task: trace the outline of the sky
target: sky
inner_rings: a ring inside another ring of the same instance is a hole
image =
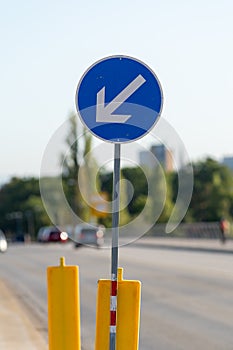
[[[157,75],[162,86],[164,97],[164,104],[161,118],[165,120],[172,126],[183,142],[191,160],[195,161],[209,156],[219,160],[223,157],[233,155],[233,101],[232,97],[233,89],[233,2],[229,0],[143,0],[93,1],[67,0],[18,0],[6,1],[0,0],[0,39],[1,45],[0,68],[0,92],[1,96],[0,111],[1,128],[0,181],[12,176],[39,176],[44,152],[48,143],[56,132],[75,109],[75,94],[78,83],[85,70],[96,61],[107,56],[120,54],[134,57],[146,63]],[[63,140],[58,140],[55,146],[54,158],[58,158]]]

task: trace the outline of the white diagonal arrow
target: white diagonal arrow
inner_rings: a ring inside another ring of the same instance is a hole
[[[139,75],[128,85],[110,102],[105,106],[105,86],[97,93],[96,114],[96,122],[126,123],[125,122],[132,116],[130,115],[125,115],[111,114],[121,105],[137,90],[141,87],[141,85],[145,83],[146,81],[142,75]]]

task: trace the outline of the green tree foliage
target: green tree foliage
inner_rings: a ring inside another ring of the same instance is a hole
[[[99,176],[101,187],[101,191],[108,193],[109,200],[113,199],[112,198],[113,180],[113,173],[111,172],[106,171],[105,169],[101,169],[100,173],[99,171]]]
[[[64,153],[61,157],[61,161],[63,166],[62,171],[64,191],[67,199],[71,207],[75,213],[80,213],[81,215],[82,209],[81,196],[79,191],[78,184],[78,180],[77,178],[80,165],[80,161],[79,157],[80,155],[78,138],[77,119],[76,114],[71,114],[69,118],[69,128],[67,136],[65,140],[68,150],[68,152],[65,156]]]
[[[194,184],[193,195],[187,215],[194,221],[216,221],[223,217],[230,219],[232,217],[233,189],[233,176],[231,171],[226,167],[220,164],[216,161],[210,158],[209,158],[204,161],[200,161],[193,165],[194,169]]]
[[[131,189],[129,186],[127,190],[128,194],[128,202],[129,200],[128,211],[131,216],[133,216],[138,215],[144,207],[148,192],[147,178],[146,177],[143,171],[140,167],[127,167],[122,169],[122,176],[132,184],[133,190],[133,196],[131,200],[129,201]]]
[[[121,191],[121,196],[123,196],[123,202],[128,204],[126,209],[128,213],[124,213],[125,217],[129,215],[129,216],[133,217],[139,214],[144,207],[147,197],[148,188],[147,185],[147,180],[144,173],[140,167],[135,167],[131,168],[127,167],[121,170],[121,178],[129,181],[127,185],[125,182],[124,187]],[[113,182],[113,173],[104,171],[105,172],[100,173],[101,190],[108,193],[110,199],[112,198]],[[133,196],[130,195],[133,188]],[[130,187],[129,183],[132,185]]]
[[[157,166],[149,171],[148,176],[148,180],[150,184],[149,201],[150,205],[149,206],[149,210],[147,214],[149,221],[152,222],[155,220],[160,223],[167,222],[170,216],[172,209],[173,204],[172,203],[172,196],[171,179],[168,172],[168,175],[161,166],[157,165]]]
[[[131,218],[133,218],[140,214],[145,207],[146,201],[149,200],[148,211],[146,215],[147,218],[150,222],[154,220],[159,209],[157,209],[162,207],[162,209],[158,219],[159,222],[166,222],[168,219],[172,209],[172,195],[171,178],[168,173],[167,176],[159,166],[149,172],[144,172],[142,168],[138,167],[128,167],[122,169],[122,177],[127,180],[128,180],[131,185],[125,186],[125,191],[126,195],[125,202],[127,199],[128,205],[127,210]],[[107,173],[105,172],[100,175],[102,186],[102,190],[108,192],[111,199],[112,191],[112,186],[113,180],[112,173]],[[148,180],[151,184],[151,192],[148,199]],[[130,195],[133,187],[133,196]]]
[[[120,180],[120,211],[119,222],[120,226],[127,224],[130,220],[130,217],[128,209],[128,184],[126,180],[123,176],[122,172],[121,171]]]
[[[84,145],[83,154],[83,159],[79,171],[79,186],[81,183],[82,189],[82,194],[85,200],[85,206],[86,210],[83,213],[83,219],[87,222],[93,221],[95,219],[91,217],[91,209],[88,203],[92,204],[93,198],[100,189],[100,185],[98,177],[98,166],[96,161],[93,156],[92,151],[92,135],[88,132],[86,130],[83,136]]]
[[[128,202],[129,204],[128,193],[128,182],[124,180],[128,180],[124,177],[123,173],[123,169],[120,176],[121,177],[120,190],[120,208],[119,225],[121,226],[126,224],[130,221],[131,217],[130,213],[128,207],[129,209]],[[110,201],[112,201],[113,189],[113,173],[111,172],[109,173],[104,171],[99,174],[99,177],[101,185],[100,190],[108,194],[108,197]],[[112,215],[110,214],[100,220],[100,223],[104,224],[107,227],[111,227],[112,223]]]
[[[194,221],[198,222],[203,221],[218,221],[222,216],[231,220],[233,215],[233,172],[226,167],[212,159],[207,159],[193,164],[194,174],[194,184],[192,200],[186,215],[183,220],[186,222]],[[149,210],[148,214],[151,221],[157,210],[163,201],[163,209],[158,219],[158,222],[167,222],[176,201],[178,190],[178,174],[174,172],[165,173],[162,169],[157,168],[147,174],[147,177],[152,185],[148,199],[148,188],[146,176],[142,169],[138,168],[125,168],[121,170],[125,178],[131,182],[134,188],[134,195],[128,206],[128,211],[131,217],[137,216],[141,212],[145,205],[146,201],[149,200]],[[111,195],[112,191],[112,173],[103,173],[101,176],[102,189]],[[185,174],[186,168],[179,170],[179,178],[185,182]],[[164,191],[167,193],[164,198]]]
[[[112,197],[113,181],[113,174],[112,172],[108,172],[105,168],[100,169],[100,170],[98,174],[98,178],[100,183],[100,191],[106,193],[109,201],[112,201]],[[100,224],[102,224],[107,227],[111,227],[112,223],[112,217],[110,213],[105,217],[103,217],[98,220]]]
[[[30,233],[34,238],[39,227],[50,224],[49,219],[43,207],[40,195],[39,184],[39,180],[35,178],[20,178],[14,177],[6,184],[1,187],[0,192],[0,227],[6,232],[10,232],[15,235],[17,234]]]
[[[69,118],[69,123],[70,127],[65,141],[68,148],[68,152],[66,156],[62,155],[63,169],[63,184],[66,196],[69,203],[74,212],[82,219],[85,221],[90,221],[90,208],[87,203],[91,203],[91,198],[95,193],[99,186],[98,183],[98,179],[94,178],[94,173],[95,175],[97,165],[91,151],[92,147],[92,135],[88,132],[82,126],[77,124],[77,118],[75,114],[71,114]],[[78,134],[78,127],[80,131]],[[80,189],[80,182],[82,187]]]
[[[230,170],[212,159],[207,159],[193,164],[194,172],[194,186],[192,199],[184,221],[216,221],[223,217],[231,220],[233,215],[233,175]],[[178,175],[175,173],[160,173],[161,169],[154,169],[151,173],[146,176],[142,169],[138,167],[122,169],[122,177],[130,182],[134,190],[132,199],[130,201],[130,186],[125,182],[121,189],[121,203],[124,208],[121,214],[121,225],[132,219],[142,211],[147,200],[150,200],[150,220],[155,216],[156,209],[162,201],[164,206],[158,220],[160,222],[166,222],[170,216],[171,210],[175,202],[178,190]],[[9,233],[17,234],[19,230],[24,233],[30,232],[34,238],[40,226],[50,225],[51,223],[42,204],[39,186],[39,180],[35,178],[20,178],[14,177],[0,188],[0,228]],[[90,194],[93,191],[91,183],[95,180],[88,178],[91,174],[90,168],[95,163],[93,159],[87,156],[85,160],[82,158],[73,159],[73,162],[69,159],[64,177],[64,184],[70,192],[70,200],[71,202],[73,193],[70,188],[74,185],[72,181],[77,179],[74,169],[78,169],[86,163],[86,167],[83,172],[86,182],[84,181],[85,186],[90,187]],[[112,197],[112,185],[113,183],[112,172],[103,171],[99,174],[100,184],[100,190],[109,194],[109,201]],[[83,142],[82,151],[81,155],[88,154],[91,147],[91,141],[88,136]],[[107,217],[100,220],[107,225],[111,225],[111,214]],[[153,185],[148,199],[148,190],[147,177]],[[70,157],[74,157],[80,145],[73,147]],[[124,207],[127,202],[128,204],[127,208]],[[71,181],[71,186],[68,182]]]

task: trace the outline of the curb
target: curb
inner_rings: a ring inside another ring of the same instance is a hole
[[[233,245],[231,240],[227,241],[223,244],[218,240],[212,239],[206,240],[208,239],[200,239],[166,238],[159,238],[161,237],[153,238],[149,237],[147,238],[143,238],[134,243],[138,246],[141,246],[152,249],[163,249],[174,250],[187,251],[191,251],[195,252],[195,251],[212,253],[233,254]]]
[[[47,350],[47,345],[37,330],[33,326],[28,318],[24,309],[20,304],[20,302],[5,281],[0,280],[0,318],[1,322],[0,333],[0,349],[9,350]]]

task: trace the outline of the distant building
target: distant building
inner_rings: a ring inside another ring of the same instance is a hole
[[[172,171],[173,169],[173,164],[172,153],[162,144],[158,144],[160,145],[155,145],[151,146],[151,151],[152,153],[156,158],[162,167],[167,171]]]
[[[233,170],[233,156],[228,156],[230,157],[224,157],[222,163],[223,164],[232,170]]]
[[[150,151],[141,151],[139,154],[139,162],[142,167],[151,168],[152,168],[153,160],[153,156]]]
[[[139,157],[141,166],[145,166],[151,169],[154,165],[153,156],[154,156],[159,164],[167,171],[172,171],[173,169],[173,161],[172,152],[167,149],[164,144],[160,144],[156,145],[152,145],[150,149],[150,151],[144,151],[140,152]]]

